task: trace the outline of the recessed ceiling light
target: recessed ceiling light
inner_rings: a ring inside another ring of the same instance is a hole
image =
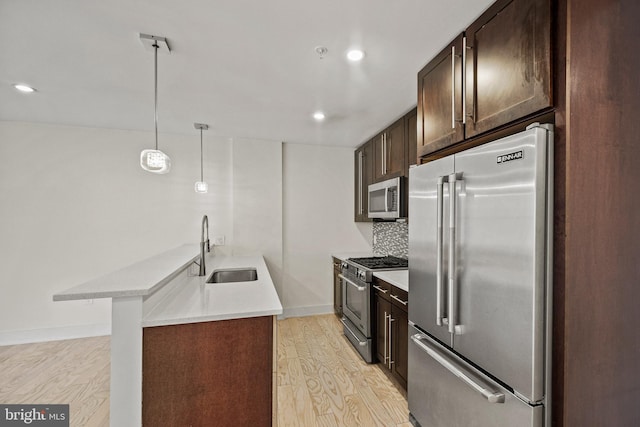
[[[29,86],[22,84],[13,84],[14,88],[22,92],[27,93],[31,93],[35,91],[35,89]]]
[[[325,115],[323,112],[319,111],[318,111],[313,114],[313,118],[317,121],[322,121],[325,119]]]
[[[362,50],[356,49],[352,49],[347,52],[347,58],[351,61],[356,62],[362,60],[364,56],[364,52]]]

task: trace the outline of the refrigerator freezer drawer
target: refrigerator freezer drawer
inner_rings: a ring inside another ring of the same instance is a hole
[[[425,334],[410,325],[408,389],[409,410],[413,417],[422,427],[542,427],[544,411],[543,406],[530,406],[516,397],[510,392],[458,358]]]

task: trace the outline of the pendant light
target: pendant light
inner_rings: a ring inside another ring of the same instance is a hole
[[[154,117],[155,127],[155,149],[146,149],[141,152],[140,159],[140,164],[143,169],[150,172],[158,174],[165,174],[169,172],[171,167],[171,161],[168,155],[158,149],[158,113],[157,109],[158,99],[157,79],[158,71],[157,59],[158,53],[158,49],[162,49],[170,52],[166,38],[144,34],[140,34],[140,38],[145,47],[151,47],[154,52],[154,75],[155,113]]]
[[[203,175],[203,130],[208,130],[209,126],[206,124],[194,123],[194,127],[200,130],[200,149],[201,171],[201,180],[195,183],[195,193],[208,193],[208,183],[204,182]]]

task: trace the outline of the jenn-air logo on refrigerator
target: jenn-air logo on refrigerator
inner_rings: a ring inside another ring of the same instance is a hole
[[[497,157],[497,163],[500,164],[511,161],[516,160],[523,159],[523,151],[521,150],[519,151],[510,153],[498,156]]]

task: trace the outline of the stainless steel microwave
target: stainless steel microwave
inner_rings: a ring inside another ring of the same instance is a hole
[[[402,207],[403,205],[401,198],[402,198],[402,177],[399,177],[368,185],[368,217],[376,219],[394,219],[403,217]]]

